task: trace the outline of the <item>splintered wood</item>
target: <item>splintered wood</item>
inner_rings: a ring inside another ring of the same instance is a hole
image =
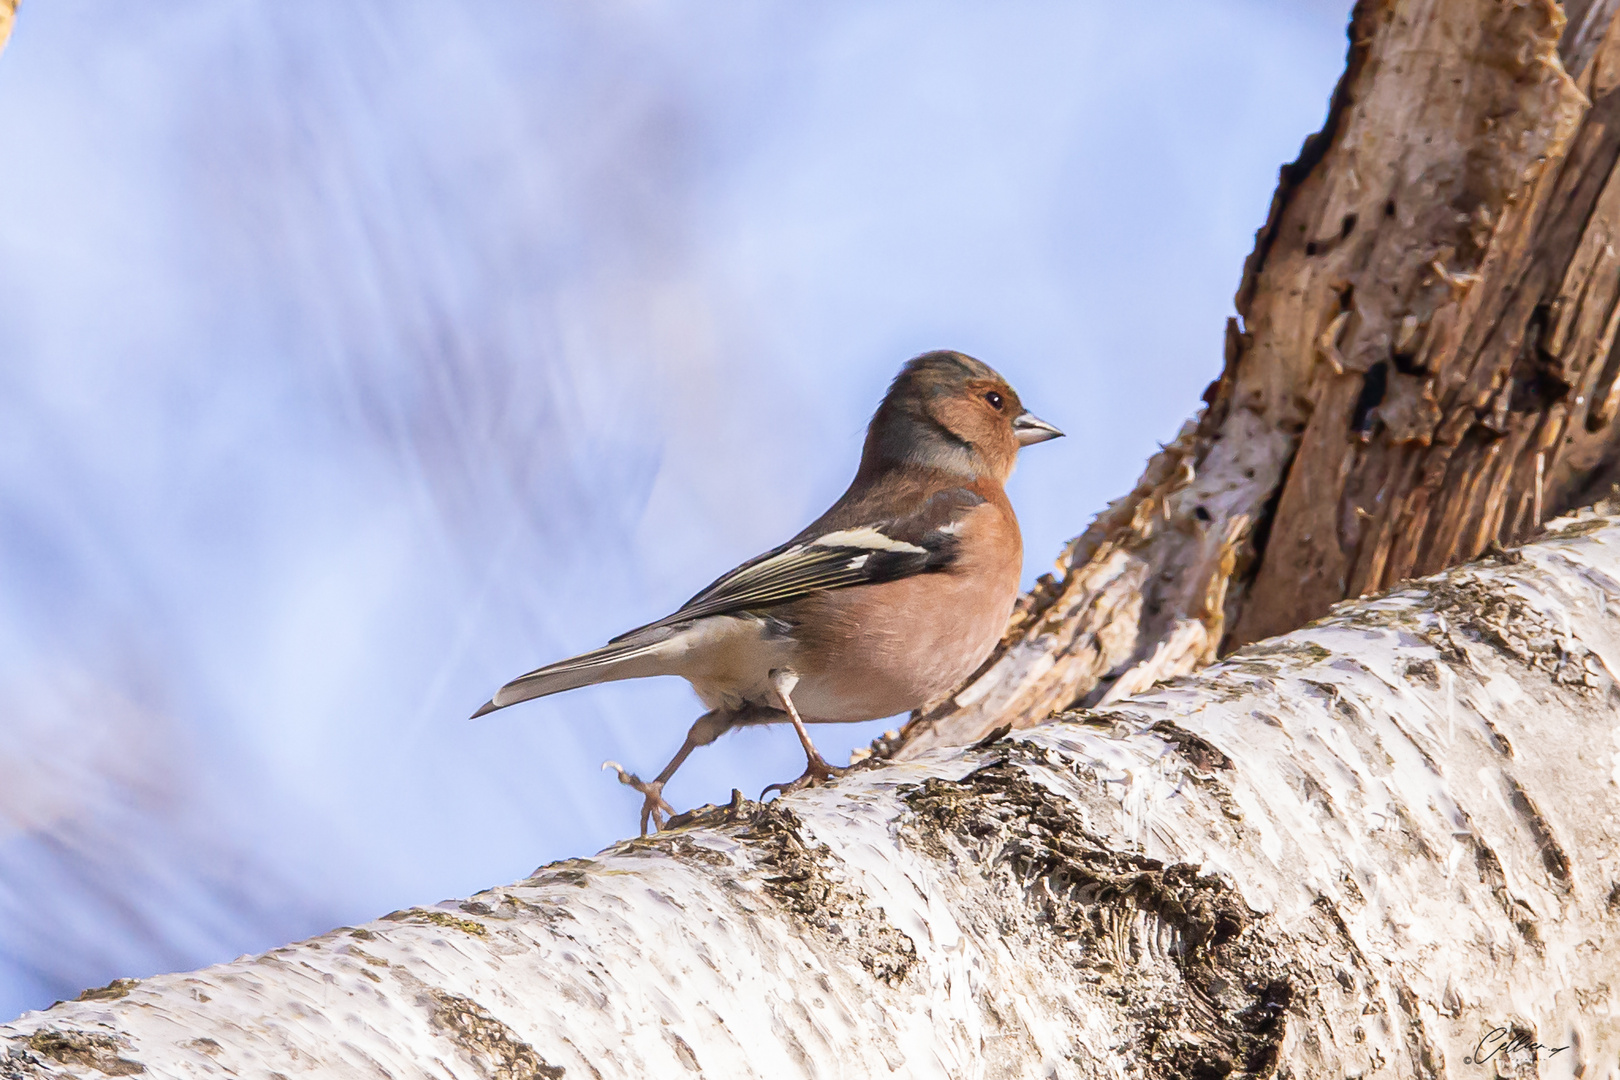
[[[1273,204],[1241,277],[1221,375],[1205,393],[1206,409],[1151,462],[1134,491],[1108,508],[1021,604],[998,653],[956,695],[921,712],[877,751],[899,757],[976,741],[1000,726],[1028,727],[1071,705],[1108,703],[1208,663],[1220,652],[1302,626],[1345,598],[1374,593],[1530,536],[1547,519],[1600,498],[1620,476],[1620,347],[1620,253],[1620,25],[1613,2],[1454,0],[1427,3],[1361,0],[1351,18],[1347,64],[1323,127],[1281,173]]]

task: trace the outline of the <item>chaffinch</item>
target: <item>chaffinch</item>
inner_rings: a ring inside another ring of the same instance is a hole
[[[578,656],[537,669],[502,686],[475,717],[530,699],[605,681],[661,675],[686,677],[709,710],[693,724],[680,750],[650,784],[610,762],[622,781],[643,794],[641,833],[673,813],[662,788],[691,752],[736,726],[786,721],[794,726],[808,762],[799,780],[765,789],[791,790],[840,773],[823,759],[809,737],[805,724],[864,721],[912,711],[955,687],[987,658],[1006,627],[1018,593],[1022,561],[1022,534],[1004,489],[1019,449],[1063,434],[1024,409],[1014,389],[991,367],[960,353],[936,350],[905,363],[869,424],[859,469],[845,494],[797,536],[720,577],[675,612]]]

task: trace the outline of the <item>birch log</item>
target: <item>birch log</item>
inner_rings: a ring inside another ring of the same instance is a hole
[[[1474,558],[1496,545],[1522,541],[1546,520],[1603,496],[1620,477],[1620,255],[1620,6],[1610,0],[1359,0],[1350,23],[1348,61],[1323,127],[1286,168],[1239,284],[1222,373],[1206,392],[1207,409],[1152,461],[1133,492],[1113,505],[1060,557],[1057,574],[1026,597],[997,657],[959,692],[923,711],[876,751],[908,758],[938,746],[969,744],[1004,722],[1025,728],[1077,703],[1105,704],[1207,663],[1229,648],[1293,629],[1342,601]]]
[[[1275,1077],[1620,1076],[1620,585],[1620,517],[1585,516],[1556,523],[1543,542],[1337,610],[1331,616],[1109,710],[1082,712],[986,745],[858,770],[825,790],[695,812],[671,831],[540,869],[527,880],[197,972],[119,982],[0,1027],[0,1076],[642,1077]]]

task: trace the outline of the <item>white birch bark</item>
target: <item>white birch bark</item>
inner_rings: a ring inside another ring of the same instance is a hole
[[[0,1027],[0,1076],[821,1077],[1620,1076],[1620,829],[1620,518],[1587,517],[1556,523],[1547,539],[1505,557],[1422,581],[1389,596],[1344,605],[1328,618],[1104,712],[1082,712],[983,747],[864,769],[829,787],[776,802],[707,810],[676,830],[541,869],[524,881],[200,971],[116,984]]]

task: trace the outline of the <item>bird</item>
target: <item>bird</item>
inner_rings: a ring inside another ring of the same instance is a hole
[[[735,727],[786,722],[792,724],[806,757],[805,773],[791,783],[770,785],[761,796],[824,783],[844,770],[828,764],[811,741],[806,724],[864,721],[909,712],[955,688],[984,662],[1003,635],[1018,595],[1022,566],[1021,530],[1004,488],[1020,449],[1064,434],[1026,409],[1010,384],[990,366],[960,352],[938,349],[905,362],[870,420],[856,474],[842,497],[798,535],[721,576],[668,616],[621,634],[602,647],[538,668],[503,685],[473,718],[535,698],[607,681],[666,675],[684,676],[708,711],[694,721],[679,751],[650,783],[610,761],[620,781],[642,793],[641,835],[662,828],[674,811],[662,789],[691,753]]]

